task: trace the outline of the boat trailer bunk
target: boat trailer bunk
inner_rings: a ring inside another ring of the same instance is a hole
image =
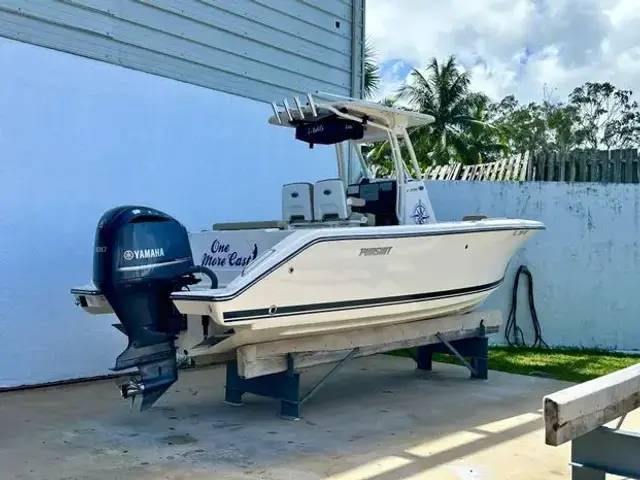
[[[252,394],[280,401],[280,417],[294,421],[300,418],[301,407],[337,372],[351,359],[403,349],[416,349],[412,356],[418,370],[431,371],[433,353],[453,355],[469,370],[471,379],[488,379],[488,335],[499,331],[502,319],[500,310],[493,310],[424,320],[293,338],[240,346],[231,357],[210,356],[208,364],[224,362],[226,368],[225,403],[236,406],[242,405],[243,394]],[[334,367],[318,382],[305,393],[301,388],[301,371],[310,367],[336,362]],[[202,357],[196,364],[204,365]]]

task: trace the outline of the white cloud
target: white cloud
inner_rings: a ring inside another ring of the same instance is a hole
[[[545,90],[552,90],[556,98],[564,98],[575,87],[587,81],[610,81],[619,88],[632,89],[640,99],[640,30],[637,26],[640,19],[640,0],[451,0],[439,2],[428,0],[367,0],[367,34],[374,42],[380,62],[401,61],[422,69],[432,56],[442,59],[454,53],[461,64],[472,71],[474,87],[498,99],[507,94],[515,94],[520,101],[540,100]],[[383,93],[389,93],[403,81],[388,70],[383,77]]]

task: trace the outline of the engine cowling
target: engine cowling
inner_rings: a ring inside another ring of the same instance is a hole
[[[149,408],[178,378],[175,340],[182,327],[182,317],[170,301],[170,294],[201,281],[194,274],[200,271],[211,277],[213,289],[218,285],[212,271],[194,264],[187,230],[181,223],[165,213],[152,208],[140,206],[120,206],[105,212],[98,222],[94,245],[93,282],[107,299],[128,338],[128,347],[117,357],[113,371],[120,371],[138,367],[138,378],[121,384],[121,393],[126,398],[142,395],[141,409]]]

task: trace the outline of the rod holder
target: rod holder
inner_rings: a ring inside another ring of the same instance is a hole
[[[310,93],[306,93],[306,97],[309,105],[311,109],[313,116],[316,117],[318,116],[316,107],[312,96]]]
[[[300,115],[300,118],[303,119],[305,118],[304,112],[302,108],[301,104],[297,96],[294,96],[293,98],[297,108]]]
[[[283,101],[283,105],[287,114],[289,121],[292,121],[293,119],[290,108],[288,102],[286,98],[284,98]]]
[[[275,102],[271,102],[271,105],[274,113],[280,124],[283,124],[282,119],[278,110],[277,106]]]

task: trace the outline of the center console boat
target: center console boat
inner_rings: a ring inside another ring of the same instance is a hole
[[[78,305],[91,314],[115,314],[119,321],[117,326],[128,338],[128,347],[117,359],[114,371],[138,368],[138,377],[122,385],[123,397],[143,395],[142,409],[152,405],[177,378],[176,352],[192,356],[230,352],[242,345],[386,324],[402,323],[468,312],[477,307],[503,283],[506,267],[516,251],[545,225],[534,220],[473,218],[459,221],[437,221],[407,130],[433,122],[430,116],[359,100],[321,94],[316,97],[332,99],[322,102],[309,93],[304,107],[296,97],[294,109],[284,100],[282,109],[276,105],[269,124],[291,129],[296,139],[312,146],[335,146],[337,177],[289,184],[282,186],[282,218],[275,221],[214,225],[211,231],[190,233],[175,218],[147,206],[123,206],[107,211],[98,222],[94,248],[93,282],[88,286],[71,289]],[[391,178],[373,178],[360,147],[379,141],[388,142],[394,170]]]

